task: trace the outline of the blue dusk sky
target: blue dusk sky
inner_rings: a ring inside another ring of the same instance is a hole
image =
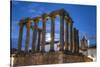
[[[65,4],[49,3],[33,2],[17,1],[12,1],[11,16],[11,27],[12,33],[11,31],[12,35],[11,33],[12,43],[12,47],[17,47],[18,39],[19,28],[18,24],[21,19],[24,18],[30,17],[32,18],[37,16],[41,16],[43,13],[47,13],[48,14],[53,11],[55,10],[62,9],[62,8],[66,10],[68,12],[72,19],[74,23],[74,27],[76,27],[79,31],[79,35],[81,39],[82,35],[86,35],[88,39],[89,39],[91,44],[96,44],[96,6],[88,5],[79,5],[69,4]],[[58,39],[59,39],[60,25],[60,20],[58,16],[57,16],[55,20],[56,23],[54,24],[56,25],[55,28],[55,36],[56,34],[55,38]],[[46,31],[49,35],[50,31],[50,20],[48,20],[46,24]],[[25,32],[27,31],[24,31],[23,36],[23,44],[25,44],[25,37],[26,39],[25,35],[26,34]],[[40,28],[42,27],[41,20],[38,24]],[[31,33],[32,35],[32,31],[31,29]],[[48,34],[46,37],[48,38]],[[29,39],[32,40],[32,39],[33,38]]]

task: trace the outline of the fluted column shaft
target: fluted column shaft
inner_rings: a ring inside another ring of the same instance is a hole
[[[26,35],[26,41],[25,50],[26,54],[29,50],[27,49],[29,49],[30,39],[30,21],[29,19],[26,23],[26,30],[27,28]]]
[[[76,53],[79,53],[79,32],[80,31],[76,30]]]
[[[23,28],[24,25],[20,22],[20,27],[19,32],[18,45],[18,52],[21,52],[22,44],[22,40]]]
[[[68,32],[68,20],[66,20],[66,25],[65,32],[66,30],[65,35],[65,50],[68,50],[68,40],[69,42],[68,35],[69,35]]]
[[[64,17],[63,13],[60,17],[60,41],[61,49],[59,50],[63,51],[64,49]]]
[[[54,41],[55,35],[54,37],[55,33],[54,35],[55,31],[55,18],[53,17],[51,17],[51,40],[50,51],[54,51]]]
[[[72,53],[73,45],[73,23],[74,22],[70,21],[70,50]]]
[[[74,35],[74,52],[76,52],[77,45],[76,47],[77,44],[76,41],[77,41],[76,38],[77,40],[76,35],[76,28],[73,29]]]
[[[32,43],[32,52],[33,54],[36,50],[36,46],[37,34],[37,28],[36,30],[37,26],[37,22],[35,20],[33,30]]]
[[[79,32],[75,27],[74,29],[74,51],[75,53],[79,53]]]
[[[41,37],[41,31],[39,29],[38,34],[38,41],[37,50],[39,53],[40,49],[40,43],[41,39],[40,41]]]
[[[42,34],[42,44],[41,51],[44,52],[45,52],[45,37],[46,33],[45,35],[46,31],[46,19],[44,15],[42,17],[42,31],[43,29]]]

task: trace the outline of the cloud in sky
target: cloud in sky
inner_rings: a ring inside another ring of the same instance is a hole
[[[50,41],[51,40],[51,36],[50,33],[46,33],[46,41]],[[59,38],[60,35],[57,33],[55,33],[55,41],[59,41],[60,40],[60,36]]]

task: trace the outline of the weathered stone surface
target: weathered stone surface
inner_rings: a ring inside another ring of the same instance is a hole
[[[88,62],[93,61],[91,59],[85,56],[81,55],[76,55],[78,54],[74,55],[70,55],[64,54],[65,53],[58,51],[60,52],[53,52],[45,53],[41,53],[29,54],[21,56],[19,55],[20,56],[15,56],[14,59],[14,66],[18,66],[31,65],[36,65],[49,64],[54,64],[67,63],[80,62]]]

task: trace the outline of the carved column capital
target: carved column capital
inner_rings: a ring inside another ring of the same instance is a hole
[[[24,19],[21,19],[19,23],[19,26],[22,27],[23,27],[25,22]]]
[[[42,15],[42,22],[46,22],[47,20],[48,15],[45,13],[43,14]]]
[[[25,22],[27,28],[30,28],[31,23],[31,19],[30,18],[26,18],[24,22]]]
[[[68,23],[69,23],[69,17],[67,16],[65,16],[65,22]]]
[[[69,22],[71,24],[73,24],[73,21],[70,17]]]
[[[38,23],[40,18],[37,17],[33,19],[33,21]]]
[[[63,9],[62,8],[59,12],[60,17],[65,17],[66,11]]]
[[[56,17],[55,13],[52,13],[49,15],[51,19],[55,19]]]

